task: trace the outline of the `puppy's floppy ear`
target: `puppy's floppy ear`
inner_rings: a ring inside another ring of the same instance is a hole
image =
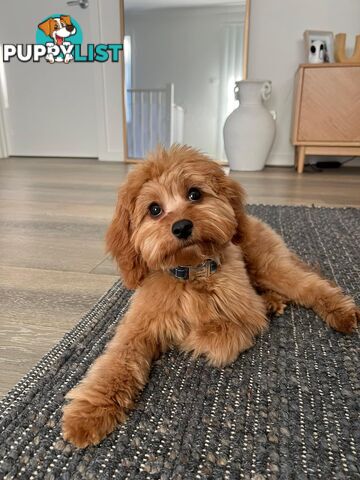
[[[111,253],[113,257],[116,261],[120,270],[125,284],[128,288],[133,289],[139,286],[146,275],[148,271],[147,267],[140,254],[136,253],[133,243],[132,236],[131,216],[134,199],[130,197],[130,192],[127,183],[119,191],[118,199],[115,214],[106,234],[106,239],[107,251]]]
[[[38,25],[38,28],[42,30],[45,34],[45,35],[50,36],[50,32],[52,31],[53,25],[53,19],[49,18],[49,19],[45,21]]]
[[[235,244],[240,244],[244,236],[247,226],[247,216],[245,210],[245,192],[241,185],[233,179],[228,176],[223,177],[222,189],[233,209],[235,214],[237,224],[235,233],[231,241]]]
[[[68,25],[72,25],[71,18],[71,17],[67,15],[63,15],[59,18],[62,20]]]

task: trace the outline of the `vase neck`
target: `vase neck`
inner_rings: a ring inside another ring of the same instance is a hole
[[[265,83],[264,81],[242,81],[236,83],[236,87],[237,91],[236,93],[236,97],[239,101],[240,105],[255,105],[262,104],[263,98],[263,90]]]

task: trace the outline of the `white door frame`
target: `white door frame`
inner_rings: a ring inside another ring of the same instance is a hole
[[[97,110],[98,154],[99,160],[110,161],[125,161],[125,151],[123,139],[124,118],[123,101],[123,88],[122,61],[115,63],[109,62],[96,64],[95,79],[95,87]],[[123,39],[122,22],[122,12],[119,0],[92,0],[89,9],[92,32],[96,43],[122,43]]]
[[[8,147],[6,123],[6,119],[4,101],[4,97],[3,99],[4,94],[3,90],[5,83],[5,78],[3,78],[5,73],[3,68],[2,57],[2,48],[0,54],[0,158],[8,158]]]
[[[7,144],[6,127],[4,111],[1,98],[0,99],[0,158],[7,158],[8,156],[8,148]]]

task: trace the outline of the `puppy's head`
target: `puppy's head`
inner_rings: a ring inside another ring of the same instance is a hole
[[[62,15],[63,16],[50,18],[38,25],[38,26],[45,34],[53,39],[55,44],[60,45],[63,43],[63,39],[75,34],[76,32],[76,28],[71,22],[70,16]]]
[[[243,209],[244,193],[239,184],[225,175],[221,167],[191,147],[175,145],[169,150],[160,149],[128,175],[127,180],[120,189],[115,215],[107,233],[107,247],[117,262],[122,274],[124,281],[129,288],[136,288],[150,271],[169,268],[179,265],[195,265],[207,258],[218,255],[226,244],[230,242],[239,243],[245,226],[246,217]]]

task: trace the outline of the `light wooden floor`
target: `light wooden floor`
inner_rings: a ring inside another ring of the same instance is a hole
[[[77,159],[12,158],[0,161],[0,396],[5,393],[62,337],[115,281],[117,276],[110,259],[105,257],[103,239],[106,228],[112,215],[117,189],[130,167],[123,164],[103,163],[96,160]],[[360,169],[350,167],[326,173],[310,172],[299,176],[291,168],[268,168],[263,172],[234,174],[248,190],[248,202],[274,204],[344,206],[360,206]]]

